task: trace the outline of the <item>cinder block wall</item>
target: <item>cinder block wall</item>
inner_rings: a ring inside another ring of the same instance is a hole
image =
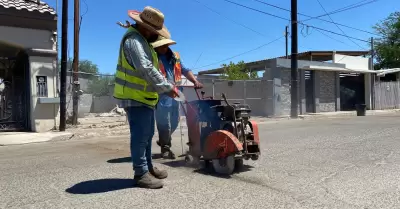
[[[275,116],[279,116],[290,115],[291,109],[291,73],[290,69],[282,68],[280,68],[281,74],[281,81],[280,100],[280,112]],[[300,112],[300,106],[298,106],[298,112]],[[298,78],[300,78],[300,73],[298,73]],[[299,83],[299,90],[301,89]],[[300,98],[300,94],[298,94],[299,96],[299,100]]]
[[[320,84],[319,107],[320,112],[334,112],[335,110],[335,72],[325,72],[321,71],[317,74],[319,74]]]

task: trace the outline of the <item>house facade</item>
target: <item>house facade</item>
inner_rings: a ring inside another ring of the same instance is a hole
[[[298,105],[298,113],[303,114],[312,113],[354,110],[357,104],[365,104],[368,109],[373,109],[372,94],[372,76],[375,72],[372,70],[370,58],[366,58],[370,51],[310,51],[298,54]],[[224,69],[220,68],[200,72],[198,77],[205,85],[205,91],[210,93],[210,95],[217,96],[221,93],[225,93],[233,101],[250,104],[255,115],[260,116],[283,116],[290,115],[291,109],[291,63],[290,58],[281,57],[246,63],[247,68],[253,71],[263,71],[264,73],[262,78],[250,81],[218,81],[210,75],[223,73]]]
[[[55,10],[45,3],[37,0],[8,0],[0,2],[0,132],[5,131],[26,131],[41,132],[48,131],[54,128],[57,124],[56,118],[59,112],[59,99],[57,93],[57,16]]]

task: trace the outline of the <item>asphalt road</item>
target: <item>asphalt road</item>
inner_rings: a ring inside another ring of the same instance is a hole
[[[129,159],[128,137],[118,136],[99,139],[92,139],[0,147],[0,208],[157,208],[274,208],[391,208],[400,208],[400,114],[392,116],[376,116],[296,121],[283,121],[260,125],[260,133],[262,140],[262,155],[259,161],[247,161],[245,170],[228,178],[224,178],[207,174],[203,171],[185,167],[180,161],[170,162],[156,159],[157,165],[168,170],[170,176],[165,182],[166,186],[160,190],[148,190],[131,187],[132,168]],[[178,136],[174,141],[176,152],[181,153],[180,140]],[[159,149],[155,147],[155,154]]]

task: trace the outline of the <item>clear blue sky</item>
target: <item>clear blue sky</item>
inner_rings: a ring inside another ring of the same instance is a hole
[[[80,42],[80,58],[90,60],[99,66],[101,73],[114,73],[116,64],[120,40],[124,32],[123,28],[119,27],[115,22],[128,20],[127,10],[132,9],[141,10],[148,5],[158,8],[164,13],[166,18],[165,23],[177,45],[172,46],[173,50],[179,51],[186,66],[192,68],[197,72],[199,67],[211,64],[250,50],[283,36],[285,27],[289,22],[237,6],[221,0],[119,0],[114,2],[95,0],[81,0],[81,15],[88,11],[83,17]],[[354,9],[331,15],[332,19],[336,22],[357,28],[373,32],[371,26],[388,16],[392,12],[400,10],[399,0],[382,0]],[[345,37],[323,32],[336,40],[331,39],[314,29],[304,29],[302,33],[299,25],[299,52],[311,50],[362,50]],[[281,40],[246,54],[230,59],[235,62],[242,60],[247,61],[253,61],[285,55],[285,46],[284,37]],[[290,12],[277,9],[252,0],[229,0],[282,17],[290,19]],[[298,12],[306,15],[317,16],[325,13],[316,0],[299,0]],[[359,0],[320,0],[325,9],[329,12],[361,1]],[[69,23],[69,34],[70,56],[73,56],[73,0],[70,0]],[[335,25],[318,20],[309,20],[307,24],[333,31],[337,33],[342,33]],[[367,40],[373,35],[351,29],[340,27],[347,35],[361,39]],[[290,9],[290,0],[262,0],[284,8]],[[228,61],[199,69],[203,70],[215,68]],[[59,0],[59,27],[61,23],[61,0]],[[355,40],[361,46],[367,49],[369,44]],[[49,4],[55,7],[56,0],[46,0]],[[261,35],[243,27],[240,23],[262,34]],[[217,14],[203,6],[205,5],[222,15]],[[306,17],[299,15],[299,20],[308,19]],[[322,19],[331,20],[327,16]],[[59,33],[61,37],[61,26]],[[235,24],[232,20],[240,24]]]

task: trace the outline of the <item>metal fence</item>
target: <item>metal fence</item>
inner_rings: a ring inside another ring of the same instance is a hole
[[[375,108],[379,110],[390,109],[399,109],[400,107],[400,82],[398,81],[394,81],[390,82],[380,82],[376,83],[374,87],[375,89]]]
[[[79,72],[78,77],[80,85],[80,89],[82,94],[79,98],[78,114],[80,118],[92,111],[94,107],[99,108],[103,108],[105,113],[110,110],[116,105],[112,104],[113,98],[109,96],[111,94],[115,76],[114,75],[102,74]],[[67,83],[66,87],[67,93],[67,110],[70,115],[72,113],[73,99],[73,73],[69,71],[67,74]],[[96,99],[100,97],[101,99]]]
[[[267,87],[266,83],[261,80],[235,80],[213,79],[209,79],[199,78],[197,79],[204,84],[204,88],[201,90],[205,92],[205,96],[211,96],[215,98],[221,98],[221,94],[224,93],[230,103],[238,102],[242,104],[249,104],[252,110],[252,115],[261,116],[266,115],[266,95],[265,91]]]

